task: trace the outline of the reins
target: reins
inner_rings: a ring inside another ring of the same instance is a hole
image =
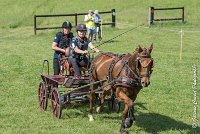
[[[92,50],[94,50],[94,48],[97,48],[104,44],[108,43],[109,42],[118,37],[122,36],[122,35],[127,33],[142,26],[145,24],[140,24],[142,25],[137,26],[125,31],[125,32],[122,33],[106,41],[102,43],[101,43],[92,49],[88,51],[88,52]],[[103,53],[101,50],[99,53]]]
[[[124,61],[122,58],[122,61],[126,67],[130,70],[135,77],[135,79],[139,79],[137,80],[141,79],[138,77],[139,72],[138,74],[138,68],[136,66],[137,74],[131,69],[127,63],[127,61]],[[131,57],[130,55],[129,59]],[[137,60],[137,59],[136,58],[136,60]]]

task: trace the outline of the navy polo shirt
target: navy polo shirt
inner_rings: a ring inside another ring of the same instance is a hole
[[[70,46],[73,36],[73,33],[69,32],[71,33],[67,35],[65,35],[61,32],[58,32],[54,38],[54,42],[58,44],[56,45],[60,48],[65,49]],[[54,54],[54,58],[58,58],[58,55],[63,52],[58,51],[55,51]]]

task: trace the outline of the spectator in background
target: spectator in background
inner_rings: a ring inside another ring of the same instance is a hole
[[[52,48],[55,52],[54,51],[53,67],[54,71],[54,75],[59,75],[60,73],[60,69],[59,58],[58,60],[59,55],[69,56],[70,46],[73,36],[73,33],[71,32],[72,24],[69,22],[63,22],[62,27],[62,31],[57,33],[52,44]]]
[[[94,37],[94,41],[96,41],[96,36],[98,33],[98,38],[100,42],[102,38],[101,37],[101,29],[100,28],[101,24],[99,23],[101,23],[101,19],[99,15],[99,11],[97,10],[94,11],[94,16],[95,30]]]
[[[93,14],[94,14],[92,10],[89,10],[88,14],[86,15],[85,16],[84,21],[86,22],[87,32],[87,37],[92,41],[93,40],[93,36],[95,32],[95,27],[94,18]]]

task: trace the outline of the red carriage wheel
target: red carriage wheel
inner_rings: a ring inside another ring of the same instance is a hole
[[[44,82],[40,82],[38,92],[38,101],[41,111],[46,111],[48,102],[48,100],[47,87],[46,87]]]
[[[52,112],[55,117],[60,118],[61,117],[62,107],[61,95],[60,94],[57,87],[55,87],[52,89],[51,96],[51,100]]]

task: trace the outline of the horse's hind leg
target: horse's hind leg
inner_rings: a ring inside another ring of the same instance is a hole
[[[93,114],[93,106],[95,95],[94,93],[90,93],[90,110],[88,116],[89,117],[89,121],[94,121]]]
[[[91,85],[90,88],[91,93],[90,94],[90,110],[88,116],[89,117],[89,121],[94,121],[93,114],[93,107],[94,99],[96,98],[95,93],[92,93],[92,91],[96,89],[98,86],[99,85]],[[94,82],[94,80],[95,79],[91,78],[91,81]]]
[[[105,96],[110,92],[108,91],[103,91],[103,92],[100,96],[100,106],[96,108],[96,112],[99,113],[103,111],[104,104],[105,100]]]

